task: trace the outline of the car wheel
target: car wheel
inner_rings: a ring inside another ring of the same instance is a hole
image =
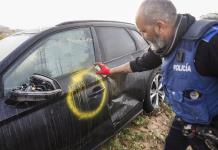
[[[160,70],[159,68],[154,70],[149,78],[148,83],[147,91],[145,93],[145,97],[143,105],[144,105],[143,107],[145,112],[148,113],[160,107],[160,103],[164,101],[165,97],[164,90],[163,92],[163,87],[161,82],[162,78],[162,76],[160,72]]]

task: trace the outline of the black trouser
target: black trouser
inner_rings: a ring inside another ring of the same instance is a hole
[[[191,146],[193,150],[209,150],[209,149],[205,143],[204,142],[204,141],[196,137],[190,137],[184,136],[182,132],[183,126],[177,119],[174,119],[174,120],[171,127],[168,135],[166,139],[165,148],[163,149],[168,150],[186,150],[186,149],[189,145]]]

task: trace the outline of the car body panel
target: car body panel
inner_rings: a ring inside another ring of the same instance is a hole
[[[64,92],[61,98],[41,102],[32,104],[18,104],[8,103],[7,97],[1,97],[0,104],[0,149],[11,150],[15,148],[18,150],[39,149],[43,150],[54,149],[92,149],[110,137],[123,126],[142,111],[142,107],[145,84],[150,73],[148,72],[124,74],[107,77],[97,76],[99,77],[92,77],[96,70],[92,69],[89,77],[83,79],[86,88],[77,87],[69,91],[69,87],[74,84],[71,79],[84,71],[82,70],[88,68],[82,68],[79,71],[56,78]],[[100,26],[109,27],[117,27],[122,28],[134,39],[129,33],[128,29],[136,30],[135,26],[127,23],[100,21],[87,21],[83,22],[78,22],[62,24],[39,33],[32,37],[22,44],[0,63],[1,91],[2,96],[4,87],[2,78],[9,69],[13,69],[14,64],[24,59],[24,55],[33,51],[32,47],[36,44],[54,34],[72,29],[83,28],[85,27],[90,29],[93,41],[95,58],[95,62],[104,62],[110,67],[114,67],[130,61],[143,54],[145,50],[139,50],[136,41],[137,50],[129,54],[114,59],[109,61],[104,61],[104,52],[101,46],[101,42],[99,39],[95,29]],[[75,108],[69,107],[69,103],[68,99],[70,94],[72,100],[80,107],[77,111],[86,112],[97,110],[103,99],[104,103],[99,113],[85,119],[75,114]]]

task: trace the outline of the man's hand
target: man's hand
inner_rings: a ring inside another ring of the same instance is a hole
[[[105,75],[109,75],[123,73],[130,73],[132,72],[129,61],[128,63],[126,63],[122,65],[116,67],[110,68],[105,65],[106,64],[100,63],[98,63],[94,64],[98,66],[95,67],[97,71],[96,73],[98,74]]]
[[[105,64],[99,63],[95,64],[99,66],[99,71],[96,72],[96,74],[106,75],[110,75],[111,73],[110,68],[108,68]]]

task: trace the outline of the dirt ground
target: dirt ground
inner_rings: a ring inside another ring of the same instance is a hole
[[[165,104],[162,104],[161,108],[158,110],[150,114],[142,114],[135,118],[130,124],[125,127],[110,140],[106,143],[100,147],[100,150],[162,150],[163,148],[166,136],[168,133],[169,128],[171,124],[172,119],[174,115],[171,110],[169,106]]]

